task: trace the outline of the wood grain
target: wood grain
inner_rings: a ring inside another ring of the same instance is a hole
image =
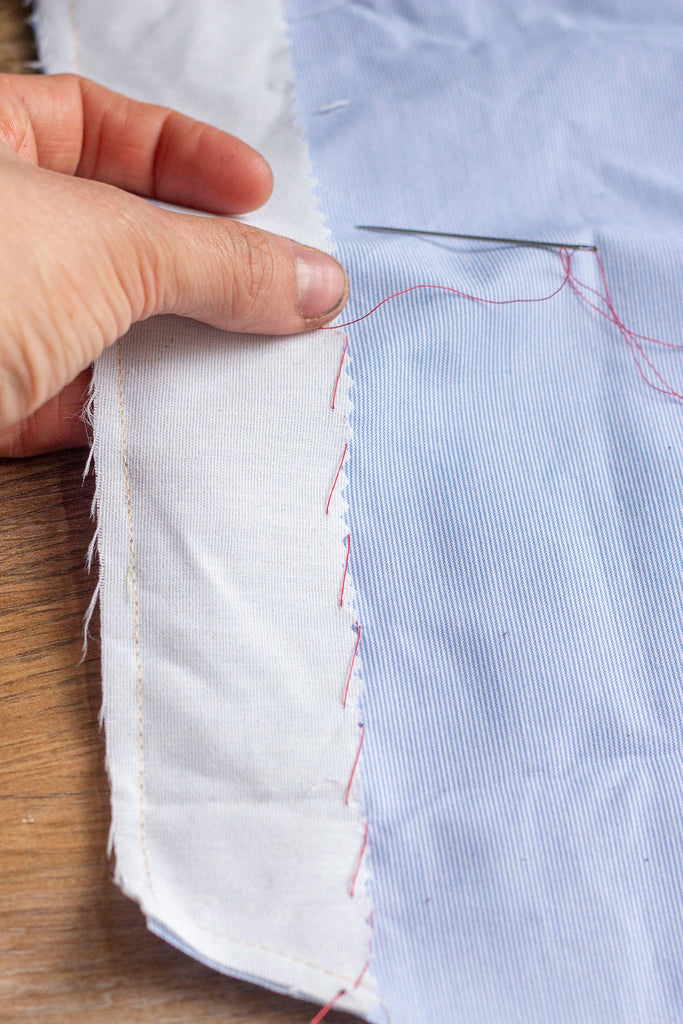
[[[27,9],[22,0],[0,0],[0,72],[21,73],[32,70],[29,65],[37,59],[34,39],[30,28],[25,19]]]
[[[106,853],[109,824],[109,792],[104,767],[104,741],[97,722],[101,701],[97,621],[93,619],[88,656],[81,662],[82,622],[95,581],[84,570],[84,556],[94,528],[89,515],[94,482],[81,480],[86,453],[79,451],[25,460],[0,460],[0,1021],[4,1024],[149,1024],[198,1024],[221,1021],[237,1024],[307,1024],[316,1008],[219,975],[181,954],[148,932],[137,906],[123,896],[111,881],[112,868]],[[0,0],[0,71],[17,71],[34,58],[33,41],[22,19],[22,3]],[[331,1024],[354,1021],[349,1015],[333,1012],[325,1019]]]

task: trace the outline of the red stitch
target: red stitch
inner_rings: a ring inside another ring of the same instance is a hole
[[[358,978],[354,984],[354,989],[359,988],[363,978],[368,969],[370,965],[370,960],[368,959],[362,969],[358,977]]]
[[[361,633],[361,626],[357,621],[355,625],[357,629],[357,638],[346,683],[343,700],[343,708],[346,708],[348,694],[354,666],[360,641]]]
[[[335,383],[332,400],[332,410],[335,410],[336,397],[345,358],[349,342],[348,336],[345,336],[345,343],[338,372]]]
[[[329,495],[326,507],[326,515],[329,514],[330,505],[334,491],[336,487],[342,468],[346,455],[348,447],[348,441],[345,445],[341,460]]]
[[[355,887],[359,875],[362,862],[365,852],[367,844],[369,831],[368,825],[366,822],[364,830],[364,836],[355,871],[351,883],[349,893],[350,897],[353,898],[355,893]]]
[[[350,532],[347,536],[347,547],[345,565],[342,582],[340,598],[340,607],[343,607],[343,602],[345,585],[348,568],[349,559],[351,543],[351,537]]]
[[[365,733],[364,725],[361,722],[360,726],[361,730],[361,738],[346,791],[345,800],[345,804],[348,805],[353,781],[358,765],[364,741]]]
[[[347,993],[345,989],[341,989],[335,995],[316,1015],[310,1022],[310,1024],[319,1024],[330,1011],[338,1000]],[[359,988],[365,975],[369,968],[370,964],[369,958],[364,965],[358,977],[353,986],[354,990]]]
[[[336,1002],[346,994],[346,989],[340,989],[327,1004],[326,1003],[310,1022],[310,1024],[319,1024],[327,1015],[333,1007]]]
[[[316,1015],[309,1024],[319,1024],[330,1011],[338,1000],[347,993],[345,989],[341,989],[335,995]],[[354,990],[359,988],[366,973],[370,965],[369,958],[364,965],[356,981],[353,986]]]

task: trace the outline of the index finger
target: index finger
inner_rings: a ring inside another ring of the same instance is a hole
[[[139,102],[77,75],[48,76],[6,76],[28,111],[35,136],[39,166],[60,172],[96,179],[144,196],[226,215],[247,212],[265,203],[272,189],[272,175],[268,164],[258,152],[234,136],[165,107]]]

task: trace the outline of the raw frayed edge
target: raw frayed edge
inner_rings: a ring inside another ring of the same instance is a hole
[[[305,125],[302,115],[296,87],[296,80],[292,58],[293,46],[293,38],[289,23],[282,10],[281,15],[283,36],[286,44],[287,52],[286,64],[288,76],[286,84],[286,99],[296,138],[302,143],[304,170],[310,193],[313,198],[315,209],[319,216],[324,240],[329,252],[334,253],[334,241],[324,213],[321,195],[321,186],[315,174],[310,156],[310,152],[306,135]]]
[[[38,57],[34,60],[26,62],[26,67],[32,71],[43,74],[47,73],[45,62],[40,55],[40,51],[45,47],[40,45],[40,41],[43,35],[42,24],[38,8],[39,8],[38,0],[23,0],[23,5],[27,12],[25,19],[26,22],[32,30],[38,52]]]
[[[35,36],[38,60],[30,62],[28,66],[44,74],[61,73],[69,73],[82,74],[82,63],[76,25],[76,15],[73,0],[62,0],[61,6],[70,26],[70,42],[68,54],[65,58],[64,47],[54,41],[47,24],[60,16],[54,12],[55,0],[22,0],[31,13],[26,20],[31,27]],[[43,14],[52,7],[52,14]]]
[[[43,74],[49,73],[47,59],[44,55],[49,51],[49,35],[46,30],[40,11],[41,4],[39,0],[23,0],[24,7],[30,12],[25,18],[33,33],[35,39],[38,56],[36,60],[27,63],[27,67],[34,71]]]
[[[334,241],[324,215],[320,184],[314,172],[298,98],[292,57],[293,39],[289,24],[282,14],[284,36],[287,47],[287,98],[292,121],[303,146],[306,176],[315,207],[320,217],[328,250],[334,254]],[[389,1014],[381,1000],[372,971],[372,933],[373,909],[369,893],[370,869],[369,849],[366,849],[358,870],[354,864],[350,873],[356,872],[353,897],[362,908],[368,930],[368,959],[367,980],[374,988],[378,1004]],[[349,371],[352,355],[347,347],[342,359],[333,415],[337,414],[343,417],[349,459],[353,457],[351,418],[353,404],[350,394],[353,381]],[[345,517],[349,507],[345,494],[349,481],[343,462],[330,511],[337,515],[341,529],[339,543],[341,551],[340,561],[342,565],[347,561],[346,538],[351,534]],[[349,690],[344,713],[353,714],[359,726],[359,700],[362,686],[360,643],[352,664]],[[368,824],[363,815],[362,792],[362,754],[355,769],[356,775],[352,796],[349,803],[355,814],[360,847]],[[349,622],[349,630],[355,638],[354,626],[359,624],[352,570],[349,564],[344,581],[344,609]],[[353,1010],[353,1004],[342,997],[335,1004],[336,1008]]]
[[[94,375],[90,382],[87,399],[81,415],[82,420],[87,427],[92,438],[82,477],[84,482],[91,471],[95,471],[95,489],[91,505],[90,515],[95,524],[93,535],[86,551],[85,564],[88,573],[91,573],[94,559],[98,549],[99,523],[97,518],[98,502],[98,486],[97,475],[94,464],[94,457],[96,444],[94,430],[94,410],[95,400]],[[88,650],[89,628],[94,612],[99,600],[101,585],[101,573],[98,571],[98,578],[83,619],[83,637],[81,657],[78,664],[82,664],[85,660]],[[100,711],[99,720],[100,729],[102,726],[102,711]]]
[[[371,834],[368,834],[367,846],[364,837],[368,824],[363,812],[363,782],[362,769],[363,755],[362,750],[352,773],[353,782],[348,803],[354,815],[357,828],[360,860],[350,866],[348,879],[349,895],[360,907],[368,926],[368,964],[365,983],[372,986],[378,1005],[390,1021],[390,1015],[379,994],[376,980],[372,974],[373,918],[373,906],[370,898],[371,864],[370,850]],[[339,528],[340,564],[346,563],[348,537],[353,538],[345,517],[349,509],[347,492],[350,482],[345,466],[353,456],[353,433],[350,422],[353,410],[351,391],[353,386],[351,345],[347,345],[343,356],[335,396],[335,414],[342,416],[345,427],[344,439],[348,449],[333,494],[329,512],[338,518]],[[362,689],[362,640],[353,655],[348,692],[344,713],[353,715],[360,728],[359,702]],[[359,620],[352,569],[349,563],[344,579],[344,613],[356,643]],[[334,1010],[354,1009],[352,999],[348,1002],[343,996],[353,997],[349,989],[333,1003]],[[340,329],[336,334],[346,341],[345,332]],[[361,742],[361,728],[357,736]]]

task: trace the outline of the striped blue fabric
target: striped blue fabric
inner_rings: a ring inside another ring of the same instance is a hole
[[[543,304],[486,305],[438,291],[413,290],[349,329],[355,411],[348,469],[353,574],[361,614],[365,739],[363,774],[375,910],[374,971],[394,1024],[671,1024],[683,1018],[683,403],[647,387],[619,330],[566,288]],[[683,9],[677,0],[513,3],[509,0],[365,0],[361,3],[288,0],[288,10],[301,109],[324,209],[353,284],[348,317],[358,316],[386,295],[416,283],[437,282],[492,299],[548,296],[564,279],[558,253],[419,237],[361,234],[353,225],[367,223],[596,243],[604,260],[617,310],[633,330],[679,344],[683,287],[683,131]],[[683,387],[683,353],[642,342],[644,351],[679,392]],[[594,254],[576,253],[573,272],[592,289],[603,288]]]

